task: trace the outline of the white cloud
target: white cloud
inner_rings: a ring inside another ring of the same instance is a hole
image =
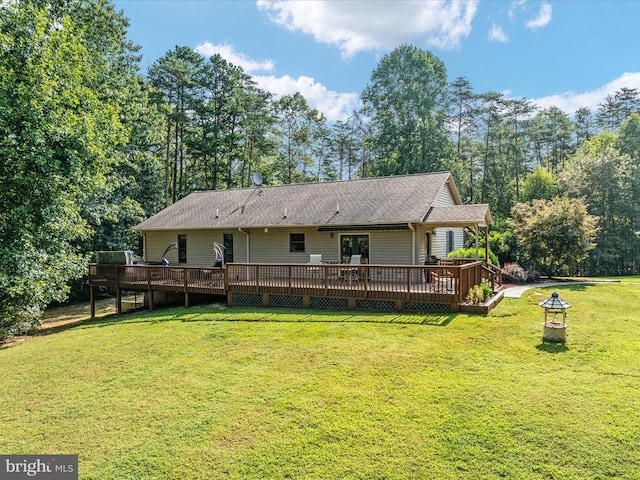
[[[552,8],[549,3],[543,2],[541,6],[537,17],[533,19],[526,22],[526,27],[530,29],[537,29],[546,26],[551,21],[552,17]]]
[[[287,75],[280,77],[272,75],[258,75],[254,73],[252,77],[259,87],[274,94],[276,98],[300,92],[306,100],[309,106],[322,112],[329,121],[344,120],[359,106],[359,95],[355,93],[341,93],[330,91],[322,84],[309,77],[301,76],[296,79]],[[250,74],[254,72],[266,72],[273,71],[275,67],[274,61],[266,60],[259,62],[254,60],[242,53],[235,51],[232,45],[214,45],[206,41],[195,48],[196,52],[208,57],[218,53],[226,60],[234,65],[242,67],[244,71]]]
[[[640,72],[625,72],[622,76],[612,81],[597,89],[581,93],[570,92],[534,99],[533,101],[539,108],[548,108],[552,106],[556,106],[569,114],[573,114],[580,108],[587,108],[593,111],[597,110],[598,104],[602,103],[607,95],[611,95],[623,88],[631,88],[640,89]]]
[[[210,57],[216,54],[218,54],[226,60],[231,63],[242,68],[246,73],[261,72],[268,72],[274,70],[274,62],[270,60],[256,61],[251,59],[245,55],[234,50],[232,46],[225,44],[214,45],[209,42],[204,42],[193,49],[198,53],[206,57]]]
[[[508,36],[506,35],[501,26],[494,23],[490,29],[488,37],[490,41],[496,41],[504,43],[508,42],[509,40]]]
[[[272,93],[278,98],[298,92],[306,99],[309,106],[322,112],[329,121],[344,120],[359,106],[359,96],[355,93],[339,93],[328,90],[325,86],[320,83],[316,82],[313,78],[302,76],[295,78],[286,75],[282,77],[268,76],[253,76],[259,87]]]
[[[400,44],[422,39],[426,45],[449,49],[458,47],[462,39],[466,38],[471,32],[471,24],[476,12],[478,0],[443,0],[420,2],[413,0],[368,2],[359,0],[339,1],[327,0],[290,2],[282,0],[257,0],[257,6],[269,13],[272,21],[292,31],[300,31],[311,36],[319,42],[338,45],[344,58],[349,58],[361,51],[394,48]]]
[[[508,14],[509,18],[512,22],[516,20],[517,12],[519,10],[524,9],[525,3],[526,5],[526,0],[513,0],[510,5],[510,6]]]

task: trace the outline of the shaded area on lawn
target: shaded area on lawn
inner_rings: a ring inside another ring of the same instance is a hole
[[[276,307],[228,307],[221,303],[186,308],[178,307],[160,309],[152,312],[137,310],[130,310],[118,316],[115,312],[115,299],[101,299],[96,304],[96,319],[90,319],[90,304],[83,303],[54,308],[46,312],[43,324],[38,331],[33,334],[10,339],[0,344],[0,349],[17,344],[34,336],[48,335],[61,332],[78,326],[91,327],[105,326],[124,322],[131,323],[133,315],[139,323],[156,323],[162,321],[176,321],[281,322],[353,322],[417,324],[436,326],[446,326],[460,314],[454,313],[422,313],[418,314],[391,312],[342,311],[280,308]],[[557,284],[550,282],[527,286],[527,290],[542,291],[553,289],[568,289],[572,291],[583,291],[596,283],[574,283],[571,279]],[[553,351],[553,347],[546,348],[540,344],[540,350]],[[504,312],[493,312],[499,316],[509,316]]]
[[[216,305],[185,308],[181,307],[149,312],[143,312],[132,315],[111,316],[83,323],[83,327],[109,326],[119,322],[134,323],[156,323],[172,321],[189,322],[283,322],[288,323],[303,322],[385,323],[414,324],[438,326],[447,326],[458,314],[421,314],[344,311],[322,311],[306,309],[295,309],[275,307],[228,307]]]

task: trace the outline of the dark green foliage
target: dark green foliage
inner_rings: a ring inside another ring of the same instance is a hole
[[[640,93],[637,89],[631,88],[623,87],[612,95],[607,95],[605,99],[599,106],[596,117],[597,124],[605,131],[614,131],[621,127],[631,114],[640,112]]]
[[[111,190],[110,174],[122,159],[120,152],[127,141],[123,105],[131,99],[126,97],[127,87],[134,75],[135,60],[123,34],[127,22],[105,2],[24,2],[9,2],[0,9],[0,110],[4,113],[0,118],[0,316],[4,333],[18,333],[29,329],[38,323],[42,311],[51,301],[64,301],[69,291],[68,281],[82,275],[86,268],[85,250],[78,248],[78,243],[87,241],[92,232],[83,208],[95,198],[105,195]],[[81,22],[96,27],[85,29]]]
[[[558,197],[549,201],[541,200],[517,204],[512,211],[511,225],[530,267],[550,276],[557,274],[575,274],[580,264],[595,246],[594,240],[597,232],[597,217],[587,214],[587,206],[583,200],[564,197]]]
[[[501,223],[498,223],[498,228],[491,229],[489,235],[489,244],[492,250],[498,257],[500,264],[504,265],[506,263],[516,261],[520,256],[520,254],[517,241],[510,227],[506,226],[501,226]]]
[[[632,113],[627,119],[621,127],[619,131],[619,135],[616,142],[616,146],[621,153],[629,156],[629,157],[637,162],[640,160],[640,114],[636,113]]]
[[[154,63],[148,73],[150,82],[156,90],[155,101],[164,118],[164,131],[161,150],[164,158],[164,202],[165,206],[195,190],[230,188],[249,185],[254,172],[265,172],[265,158],[273,153],[276,145],[273,139],[275,118],[272,110],[271,95],[257,88],[252,78],[239,67],[231,64],[217,54],[206,60],[188,47],[176,47]]]
[[[640,167],[638,161],[620,153],[614,146],[617,138],[613,133],[593,137],[580,148],[561,176],[562,187],[572,196],[582,196],[588,200],[588,212],[599,217],[599,229],[596,241],[599,246],[589,256],[586,267],[591,274],[600,275],[622,275],[638,271],[640,256],[640,242],[633,234],[640,225],[640,211],[638,207],[640,200]]]
[[[447,254],[447,258],[476,258],[476,248],[465,248],[452,251]],[[491,264],[498,266],[500,265],[497,256],[489,249],[488,257]],[[485,255],[485,247],[478,248],[478,258],[484,261]]]
[[[310,108],[303,96],[299,92],[292,95],[284,96],[274,104],[279,127],[277,132],[279,139],[277,150],[273,165],[275,177],[281,184],[301,183],[315,180],[314,163],[314,147],[317,143],[323,130],[324,117],[316,110]]]
[[[361,95],[365,114],[371,116],[373,129],[371,140],[376,156],[376,161],[373,170],[376,175],[386,175],[436,171],[441,171],[452,154],[452,144],[445,129],[446,113],[446,69],[442,61],[429,52],[410,45],[402,45],[384,57],[371,75],[371,81]]]

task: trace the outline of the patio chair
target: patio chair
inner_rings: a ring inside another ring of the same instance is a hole
[[[431,277],[431,284],[433,289],[435,293],[453,293],[455,290],[455,284],[458,282],[452,271],[448,269],[439,269],[438,271],[432,272]]]
[[[308,265],[318,265],[322,264],[322,254],[310,254],[310,259],[308,263]],[[320,276],[322,272],[322,268],[320,267],[309,267],[309,270],[313,277],[314,276]]]
[[[344,280],[348,280],[350,285],[353,280],[360,281],[361,267],[357,267],[342,267],[341,278]],[[349,265],[361,265],[361,255],[351,255]]]

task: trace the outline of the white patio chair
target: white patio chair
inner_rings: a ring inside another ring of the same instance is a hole
[[[342,280],[349,280],[349,285],[351,285],[352,281],[355,280],[357,281],[360,280],[361,268],[353,266],[355,267],[342,268]],[[361,265],[361,255],[351,255],[349,265]]]
[[[308,265],[320,265],[322,262],[322,254],[310,254],[310,259],[308,263]],[[322,272],[322,268],[320,267],[309,267],[309,271],[311,272],[312,276],[320,276]]]

